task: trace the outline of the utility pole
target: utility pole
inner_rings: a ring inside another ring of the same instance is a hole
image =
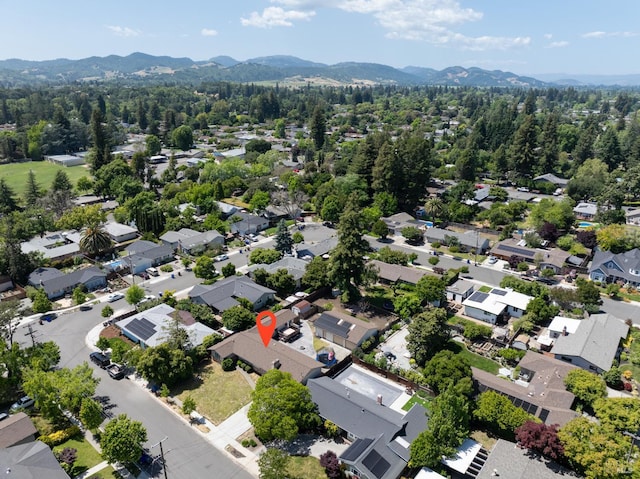
[[[165,461],[163,448],[162,443],[169,438],[166,436],[156,444],[150,447],[150,449],[151,449],[159,445],[162,464],[163,468],[164,476],[165,479],[168,479],[166,465]]]
[[[35,331],[33,329],[31,324],[29,324],[28,327],[28,333],[25,333],[25,336],[30,336],[32,341],[32,346],[35,347],[36,343],[34,335]]]

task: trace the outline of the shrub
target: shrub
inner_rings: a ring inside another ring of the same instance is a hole
[[[623,377],[627,380],[631,380],[633,376],[633,372],[630,370],[625,370],[623,373]]]
[[[174,269],[172,265],[168,265],[168,264],[160,267],[160,269],[162,272],[166,272],[169,273],[174,271]]]
[[[467,274],[469,273],[469,267],[467,266],[463,266],[458,269],[458,270],[460,273]]]
[[[325,420],[324,425],[325,431],[327,436],[331,438],[336,437],[340,434],[340,429],[336,424],[329,420]]]
[[[440,242],[433,242],[432,244],[431,242],[431,247],[435,249],[440,248],[441,244]]]
[[[625,391],[630,392],[632,391],[632,384],[628,382],[625,382],[623,387]]]
[[[44,435],[39,437],[38,439],[46,444],[51,447],[53,447],[63,443],[68,440],[81,434],[80,429],[76,426],[72,426],[67,429],[56,431],[48,435]]]
[[[527,271],[529,270],[529,266],[528,263],[524,262],[519,262],[517,265],[517,270],[521,272]]]
[[[449,251],[452,253],[457,253],[461,251],[460,247],[456,245],[453,245],[449,247]]]
[[[440,260],[439,259],[437,256],[430,256],[428,260],[429,263],[434,266],[438,264]]]
[[[225,371],[231,371],[235,368],[235,364],[232,358],[227,358],[222,361],[222,369]]]
[[[327,311],[331,311],[333,308],[333,304],[331,303],[326,303],[323,307],[324,310]]]
[[[249,447],[249,441],[248,439],[244,439],[241,441],[241,445],[244,447]]]
[[[257,442],[252,438],[250,439],[249,440],[249,446],[251,447],[255,447],[257,446]]]
[[[184,400],[183,402],[182,409],[183,414],[190,415],[191,413],[192,412],[196,410],[196,405],[195,401],[192,396],[188,395]]]
[[[165,398],[169,397],[170,393],[170,391],[167,385],[166,384],[162,384],[161,389],[160,387],[159,393],[161,397]]]

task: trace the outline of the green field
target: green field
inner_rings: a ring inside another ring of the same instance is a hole
[[[0,165],[0,177],[5,179],[6,183],[18,196],[22,196],[26,186],[29,171],[33,170],[36,176],[36,180],[41,189],[45,190],[49,189],[57,171],[64,170],[68,175],[70,180],[74,185],[81,176],[92,177],[88,167],[82,165],[71,167],[63,167],[47,161],[39,161],[35,162],[13,163]]]

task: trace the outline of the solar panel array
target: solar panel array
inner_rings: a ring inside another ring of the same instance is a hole
[[[382,478],[388,469],[389,469],[390,465],[376,450],[372,450],[363,461],[363,464],[378,478]]]
[[[549,415],[550,411],[547,409],[541,409],[540,413],[538,416],[542,422],[546,422],[546,420]]]
[[[516,254],[516,255],[520,256],[524,256],[533,258],[535,255],[535,251],[526,250],[524,249],[508,245],[500,244],[498,249],[505,251]]]
[[[126,329],[128,330],[141,340],[145,341],[155,334],[156,330],[155,329],[156,326],[145,318],[136,318],[131,321],[127,324]]]
[[[348,461],[353,461],[357,460],[364,451],[370,446],[374,439],[368,438],[356,440],[345,452],[345,453],[341,455],[341,459]]]
[[[353,324],[347,321],[343,321],[339,324],[340,319],[323,313],[314,323],[314,327],[323,329],[344,338],[348,338],[348,333],[353,325]]]
[[[495,288],[491,290],[491,293],[494,294],[501,296],[506,296],[507,292],[508,291],[497,289],[496,290]]]
[[[522,408],[526,412],[534,415],[538,409],[538,405],[531,403],[527,401],[502,392],[489,387],[483,384],[479,384],[478,388],[480,392],[492,391],[502,395],[506,397],[511,401],[514,406]],[[540,419],[544,420],[541,416],[542,416],[546,410],[545,420],[549,412],[550,411],[543,409],[540,414]]]
[[[489,296],[489,294],[484,292],[476,291],[470,296],[469,300],[474,301],[480,303],[484,302]]]

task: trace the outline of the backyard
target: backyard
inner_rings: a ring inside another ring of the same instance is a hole
[[[485,357],[469,351],[464,344],[454,341],[450,341],[447,348],[453,352],[460,355],[466,359],[471,366],[485,371],[495,375],[498,373],[500,366],[497,362]]]
[[[67,174],[72,184],[75,184],[80,177],[84,176],[91,177],[89,170],[85,166],[63,167],[47,161],[35,162],[12,163],[0,165],[0,177],[4,178],[6,183],[16,194],[21,196],[24,192],[26,187],[28,176],[30,170],[34,171],[37,183],[44,189],[49,189],[57,171],[62,170]]]
[[[623,371],[628,370],[632,372],[632,378],[636,381],[640,380],[640,330],[636,328],[631,328],[628,339],[624,343],[624,348],[630,352],[624,352],[621,354],[620,369]]]
[[[193,397],[198,412],[210,420],[213,424],[218,425],[241,408],[250,402],[252,388],[239,370],[225,372],[218,363],[213,362],[202,369],[200,373],[201,381],[194,378],[172,390],[172,394],[183,400],[188,396]]]
[[[421,391],[417,391],[405,404],[402,408],[405,411],[409,411],[415,403],[421,404],[425,409],[429,410],[429,405],[433,398]]]

